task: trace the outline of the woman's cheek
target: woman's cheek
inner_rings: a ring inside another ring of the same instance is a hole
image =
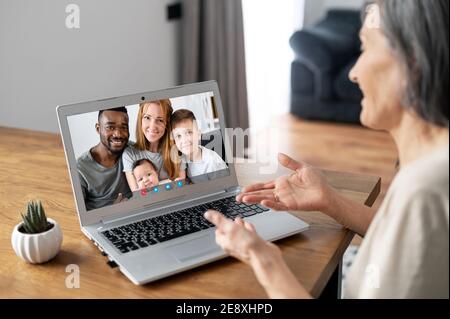
[[[164,124],[163,123],[159,129],[160,133],[160,138],[163,137],[166,131],[166,128]]]
[[[370,100],[370,96],[366,96],[362,102],[362,109],[360,119],[362,124],[367,127],[376,129],[376,123],[374,123],[374,122],[376,118],[376,111],[377,113],[376,106],[374,102],[375,101]]]
[[[360,119],[361,122],[364,126],[369,127],[370,127],[370,123],[368,113],[367,107],[363,107],[361,112]]]

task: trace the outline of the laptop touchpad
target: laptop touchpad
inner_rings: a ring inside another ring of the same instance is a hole
[[[210,233],[198,238],[186,241],[186,242],[174,245],[167,248],[166,249],[170,254],[176,258],[178,262],[185,262],[191,259],[197,258],[211,253],[221,251],[221,249],[215,242],[214,233],[210,231]]]

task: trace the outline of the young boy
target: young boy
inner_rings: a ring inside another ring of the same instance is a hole
[[[158,173],[154,165],[150,160],[146,159],[141,159],[133,163],[132,170],[134,176],[138,185],[139,190],[144,190],[150,188],[159,184]]]
[[[192,112],[186,109],[179,109],[172,114],[171,118],[172,134],[177,148],[181,154],[181,172],[180,177],[185,177],[186,174],[192,180],[193,177],[226,169],[227,165],[217,153],[200,145],[201,137],[201,133],[197,125],[195,116]]]

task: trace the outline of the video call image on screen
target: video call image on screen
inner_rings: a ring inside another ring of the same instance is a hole
[[[110,108],[99,111],[69,116],[68,121],[74,154],[76,159],[78,175],[87,211],[145,197],[147,202],[158,201],[158,194],[229,175],[223,143],[213,92],[152,101],[145,101],[139,104]]]

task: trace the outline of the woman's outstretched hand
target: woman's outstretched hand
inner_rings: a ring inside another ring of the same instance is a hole
[[[292,174],[288,176],[282,176],[273,181],[265,183],[260,183],[245,187],[242,192],[236,199],[239,202],[261,204],[272,209],[282,211],[293,211],[300,210],[311,211],[315,210],[322,211],[327,208],[329,196],[336,192],[327,182],[325,178],[319,170],[305,163],[296,161],[284,154],[280,153],[277,159],[281,165],[292,170]]]

